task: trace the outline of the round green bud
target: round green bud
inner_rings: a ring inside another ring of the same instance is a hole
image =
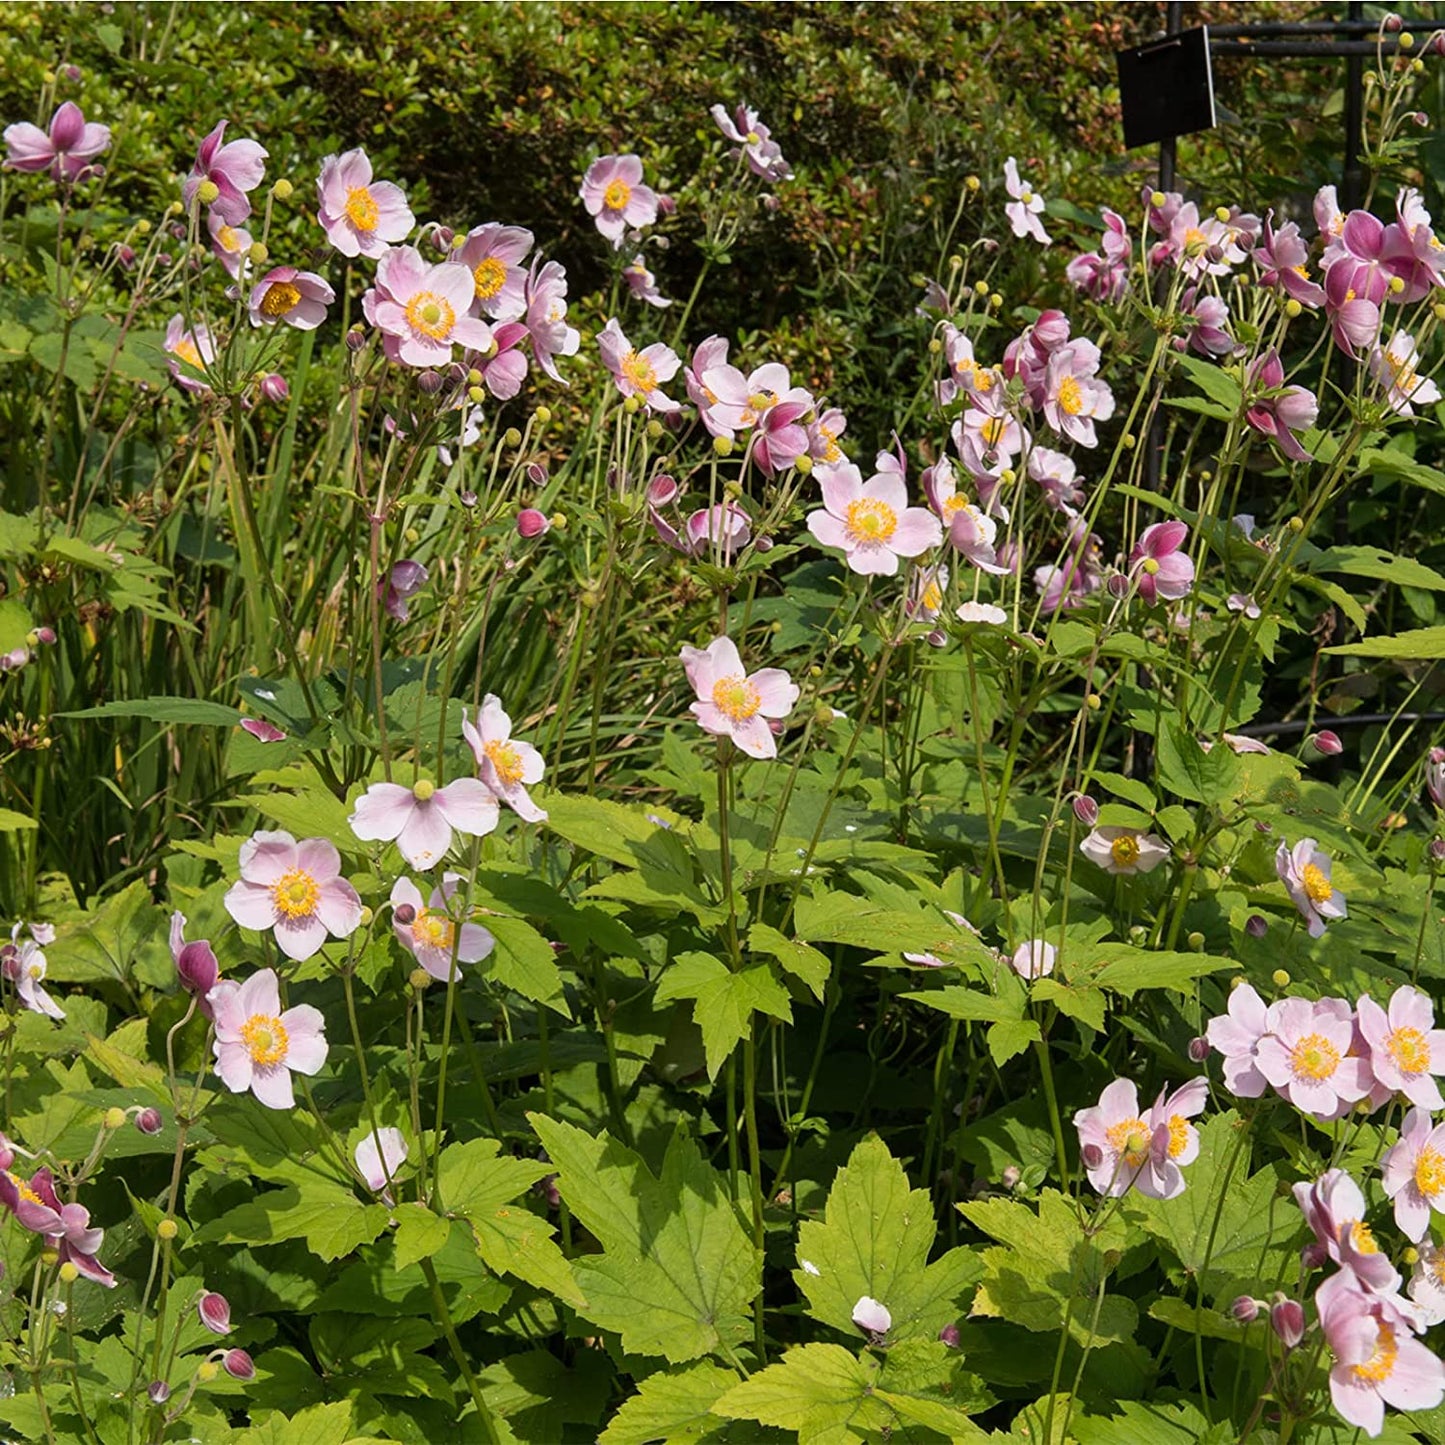
[[[1230,219],[1231,214],[1230,209],[1221,205],[1215,209],[1214,213],[1217,220],[1221,223],[1227,223]]]
[[[475,404],[480,404],[484,402],[486,397],[486,392],[480,385],[471,385],[468,390],[468,397]]]
[[[552,414],[551,409],[545,406],[537,407],[534,416],[536,423],[539,428],[547,426],[552,419]]]
[[[943,344],[939,338],[935,337],[930,340],[928,348],[930,354],[937,355],[941,353],[943,349]]]
[[[1300,301],[1292,297],[1286,300],[1283,307],[1285,315],[1290,319],[1297,319],[1302,312],[1302,305]]]
[[[1298,516],[1293,516],[1288,521],[1287,526],[1290,531],[1297,534],[1304,530],[1304,524],[1303,519]]]
[[[220,194],[218,184],[208,179],[202,181],[196,190],[196,199],[200,204],[209,205],[216,201]]]
[[[733,442],[731,438],[724,436],[714,436],[712,444],[715,454],[722,458],[730,455],[733,449]]]
[[[483,380],[483,375],[480,370],[473,368],[468,371],[466,378],[469,386],[474,388],[480,386]]]
[[[126,1121],[126,1115],[125,1110],[119,1107],[112,1107],[105,1112],[104,1119],[104,1126],[110,1130],[117,1130],[123,1127]]]
[[[373,920],[374,914],[372,909],[367,906],[363,906],[361,910],[359,927],[365,928],[369,926]]]
[[[976,281],[973,288],[976,294],[981,297],[986,296],[989,290],[989,285],[987,281],[981,279]]]
[[[278,179],[272,186],[272,194],[276,200],[283,202],[290,199],[294,190],[292,183],[284,177]]]
[[[814,467],[814,461],[810,454],[804,453],[797,458],[794,464],[795,469],[802,475],[810,475]]]
[[[971,174],[965,177],[964,183],[965,189],[972,193],[976,193],[981,187],[981,179],[977,176]]]
[[[1091,711],[1097,711],[1102,705],[1102,699],[1099,694],[1091,692],[1086,696],[1086,706]]]
[[[948,260],[948,265],[951,270],[958,270],[964,265],[963,258],[957,254],[952,254]]]
[[[1121,439],[1122,446],[1127,450],[1132,450],[1137,444],[1137,438],[1131,433],[1125,433]]]
[[[419,991],[425,990],[431,980],[431,976],[423,968],[418,968],[411,971],[408,978],[409,986]]]
[[[654,419],[648,422],[646,430],[649,438],[653,440],[659,439],[663,434],[663,428],[660,422]]]
[[[1415,43],[1415,39],[1412,33],[1407,31],[1399,33],[1398,40],[1399,49],[1407,50],[1412,49]]]
[[[1283,989],[1288,987],[1291,982],[1291,976],[1285,969],[1281,968],[1274,971],[1271,976],[1272,980],[1276,987]]]
[[[1001,294],[994,292],[989,297],[989,305],[992,309],[996,310],[1000,309],[1003,304],[1003,299]]]
[[[1205,942],[1205,937],[1203,933],[1196,930],[1189,933],[1187,937],[1188,948],[1192,951],[1198,952],[1203,950]]]
[[[157,1237],[164,1241],[174,1240],[179,1232],[177,1222],[171,1218],[164,1218],[157,1225]]]
[[[1166,195],[1162,191],[1156,190],[1151,193],[1149,200],[1150,206],[1155,209],[1159,209],[1163,208],[1167,201]]]
[[[269,249],[264,243],[257,241],[252,244],[248,250],[247,255],[252,264],[258,266],[264,264],[269,256]]]
[[[522,439],[522,433],[514,427],[508,429],[503,436],[503,444],[510,449],[514,449],[520,446]]]
[[[197,1370],[197,1379],[202,1383],[210,1383],[218,1377],[219,1367],[215,1361],[207,1360],[201,1363]]]
[[[568,520],[565,513],[559,511],[552,514],[550,521],[553,528],[565,530],[568,524]]]
[[[68,1259],[59,1269],[59,1278],[63,1283],[72,1284],[79,1276],[79,1271],[76,1265]]]
[[[629,414],[634,414],[640,410],[642,405],[641,401],[635,396],[628,396],[623,402],[624,410]]]

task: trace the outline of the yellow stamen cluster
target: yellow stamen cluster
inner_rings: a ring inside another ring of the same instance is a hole
[[[898,525],[898,516],[894,509],[885,502],[874,498],[860,498],[848,504],[845,517],[845,528],[849,540],[857,545],[886,543],[896,532]]]
[[[298,868],[284,873],[272,886],[271,892],[274,905],[278,914],[290,920],[309,917],[313,914],[319,901],[320,887],[314,876],[306,870]]]
[[[714,685],[712,692],[712,701],[724,715],[735,722],[745,721],[756,715],[762,704],[760,692],[744,675],[739,674],[719,679]]]
[[[268,1067],[284,1061],[287,1055],[289,1044],[288,1032],[279,1017],[257,1014],[247,1019],[240,1029],[241,1040],[247,1049],[253,1064],[259,1067]]]
[[[375,230],[379,220],[379,208],[369,189],[363,186],[349,189],[344,208],[344,215],[358,231],[370,232]]]

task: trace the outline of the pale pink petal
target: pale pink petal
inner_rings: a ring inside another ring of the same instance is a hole
[[[241,877],[249,882],[270,886],[296,866],[296,843],[293,835],[285,831],[258,831],[241,845],[238,860]]]
[[[296,961],[304,961],[314,955],[326,941],[329,931],[318,916],[312,915],[291,920],[283,916],[276,918],[274,928],[276,942],[282,953]]]
[[[276,919],[276,907],[271,888],[241,879],[231,887],[224,896],[223,902],[229,914],[241,927],[262,932],[272,927]]]
[[[439,789],[431,801],[450,826],[460,832],[475,836],[483,836],[495,829],[499,820],[498,805],[490,790],[479,779],[459,778]]]
[[[295,1100],[290,1071],[282,1064],[254,1069],[251,1084],[252,1093],[262,1104],[274,1109],[289,1109],[294,1107]]]
[[[412,790],[396,784],[378,783],[372,785],[356,802],[355,808],[348,821],[357,837],[365,841],[390,841],[396,839],[407,825],[416,804]]]

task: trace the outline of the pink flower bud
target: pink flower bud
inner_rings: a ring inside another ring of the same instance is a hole
[[[439,224],[434,231],[434,240],[438,250],[445,252],[449,252],[455,242],[455,234],[452,228]]]
[[[958,1349],[961,1345],[961,1334],[956,1324],[951,1323],[942,1327],[937,1338],[950,1349]]]
[[[547,480],[548,476],[546,468],[537,462],[530,462],[526,468],[526,474],[530,482],[535,486],[543,486]]]
[[[5,1135],[0,1134],[0,1170],[8,1171],[13,1163],[15,1156],[13,1146]]]
[[[665,216],[673,215],[678,207],[675,200],[670,194],[658,194],[657,203],[659,214]]]
[[[546,533],[552,524],[546,514],[535,508],[524,508],[519,512],[516,522],[517,533],[525,540],[531,540]]]
[[[1381,29],[1387,33],[1395,33],[1400,31],[1403,26],[1402,18],[1398,13],[1390,12],[1381,21]]]
[[[223,1295],[212,1291],[205,1291],[201,1296],[197,1305],[198,1314],[201,1324],[209,1331],[218,1335],[224,1335],[231,1331],[231,1317],[229,1303]]]
[[[410,926],[416,919],[416,910],[413,905],[406,903],[401,903],[394,908],[393,917],[395,922],[403,927]]]
[[[947,646],[948,640],[947,633],[936,629],[929,632],[926,636],[926,641],[932,646],[936,648],[942,648]]]
[[[1072,799],[1072,809],[1077,820],[1085,826],[1091,828],[1096,825],[1099,813],[1099,806],[1096,800],[1087,795],[1079,794]]]
[[[1303,1339],[1305,1327],[1304,1307],[1297,1301],[1282,1298],[1278,1298],[1270,1309],[1270,1324],[1288,1351],[1294,1349]]]
[[[772,538],[766,535],[759,535],[754,542],[755,550],[761,553],[765,553],[771,550],[775,544]]]
[[[77,84],[83,79],[83,73],[80,67],[72,63],[62,67],[61,73],[68,82],[72,84]]]
[[[650,506],[663,507],[668,505],[676,499],[681,489],[673,476],[661,472],[653,478],[647,489],[647,499]]]
[[[260,392],[267,401],[278,404],[286,401],[289,396],[289,385],[285,377],[278,373],[270,373],[262,378],[260,385]]]
[[[1262,1303],[1247,1295],[1241,1295],[1232,1302],[1229,1308],[1229,1312],[1232,1318],[1241,1323],[1251,1323],[1258,1317]]]
[[[434,396],[440,392],[445,384],[445,379],[436,371],[429,368],[420,372],[417,378],[417,386],[425,395]]]
[[[122,244],[116,247],[116,258],[121,267],[127,270],[133,268],[136,262],[136,251],[128,245]]]
[[[1083,1146],[1081,1152],[1081,1161],[1086,1169],[1095,1169],[1103,1163],[1103,1150],[1099,1145],[1090,1143]]]
[[[164,1404],[170,1398],[171,1388],[166,1381],[158,1379],[151,1382],[147,1388],[147,1395],[152,1404],[159,1406]]]
[[[1445,839],[1438,837],[1432,839],[1428,849],[1430,858],[1436,862],[1445,861]]]
[[[348,350],[354,353],[363,350],[367,344],[367,338],[363,330],[352,329],[347,332],[345,339],[345,344]]]
[[[141,1110],[134,1118],[134,1124],[138,1131],[146,1135],[157,1135],[163,1127],[163,1120],[159,1110],[153,1107],[148,1107]]]
[[[1116,599],[1122,599],[1128,595],[1130,588],[1130,582],[1128,576],[1122,573],[1115,573],[1107,579],[1106,588],[1110,596]]]
[[[1342,741],[1334,731],[1326,729],[1312,736],[1309,741],[1314,750],[1324,756],[1338,756],[1343,750]]]
[[[1262,938],[1268,933],[1268,921],[1263,915],[1253,914],[1247,920],[1245,926],[1246,933],[1253,938]]]
[[[225,1353],[222,1359],[223,1368],[234,1378],[244,1381],[249,1381],[255,1377],[255,1367],[251,1357],[244,1349],[234,1348]]]
[[[1187,1053],[1190,1060],[1197,1064],[1205,1063],[1209,1055],[1210,1047],[1208,1039],[1200,1035],[1191,1039],[1187,1047]]]
[[[1321,1268],[1327,1261],[1329,1257],[1325,1246],[1317,1242],[1313,1242],[1301,1249],[1301,1263],[1303,1268],[1308,1271]]]
[[[1020,1181],[1021,1177],[1021,1169],[1016,1165],[1011,1164],[1006,1166],[1001,1173],[999,1181],[1002,1187],[1009,1190],[1015,1189]]]
[[[33,636],[35,644],[53,645],[57,639],[57,635],[53,628],[45,625],[34,629]]]

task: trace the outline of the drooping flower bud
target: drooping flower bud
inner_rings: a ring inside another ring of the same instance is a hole
[[[1309,743],[1318,754],[1325,756],[1338,756],[1343,750],[1342,741],[1334,731],[1326,729],[1311,736]]]
[[[1188,1056],[1191,1061],[1197,1064],[1203,1063],[1208,1059],[1210,1048],[1207,1038],[1199,1035],[1190,1040],[1187,1049]]]
[[[1261,1302],[1247,1295],[1242,1295],[1233,1300],[1229,1308],[1229,1312],[1232,1318],[1241,1323],[1251,1323],[1258,1317],[1261,1307]]]
[[[290,394],[289,385],[285,377],[278,373],[269,373],[262,378],[259,388],[262,395],[267,401],[277,404],[284,402],[288,399]]]
[[[213,1291],[204,1291],[197,1303],[198,1314],[201,1324],[209,1331],[218,1335],[225,1335],[231,1331],[231,1316],[229,1303],[223,1295]]]
[[[550,529],[551,524],[549,518],[537,508],[524,508],[519,512],[516,522],[517,533],[525,540],[530,540],[542,535]]]
[[[1305,1327],[1304,1307],[1297,1301],[1278,1296],[1270,1309],[1270,1323],[1276,1334],[1288,1351],[1298,1346],[1303,1339]]]
[[[1091,828],[1096,825],[1099,813],[1099,806],[1096,800],[1086,794],[1078,794],[1072,800],[1072,809],[1077,820],[1083,825]]]
[[[957,1325],[950,1323],[942,1327],[939,1332],[939,1340],[951,1349],[958,1349],[961,1345],[961,1333]]]
[[[251,1356],[244,1349],[234,1348],[225,1353],[222,1359],[223,1368],[234,1378],[244,1381],[249,1381],[255,1377],[255,1367]]]
[[[157,1135],[163,1127],[163,1119],[158,1109],[150,1106],[139,1111],[134,1119],[135,1128],[144,1135]]]
[[[152,1404],[159,1406],[167,1402],[171,1393],[171,1388],[165,1380],[156,1379],[151,1382],[147,1388],[147,1395]]]
[[[1268,921],[1263,915],[1253,914],[1246,920],[1245,931],[1252,938],[1262,938],[1268,933]]]

